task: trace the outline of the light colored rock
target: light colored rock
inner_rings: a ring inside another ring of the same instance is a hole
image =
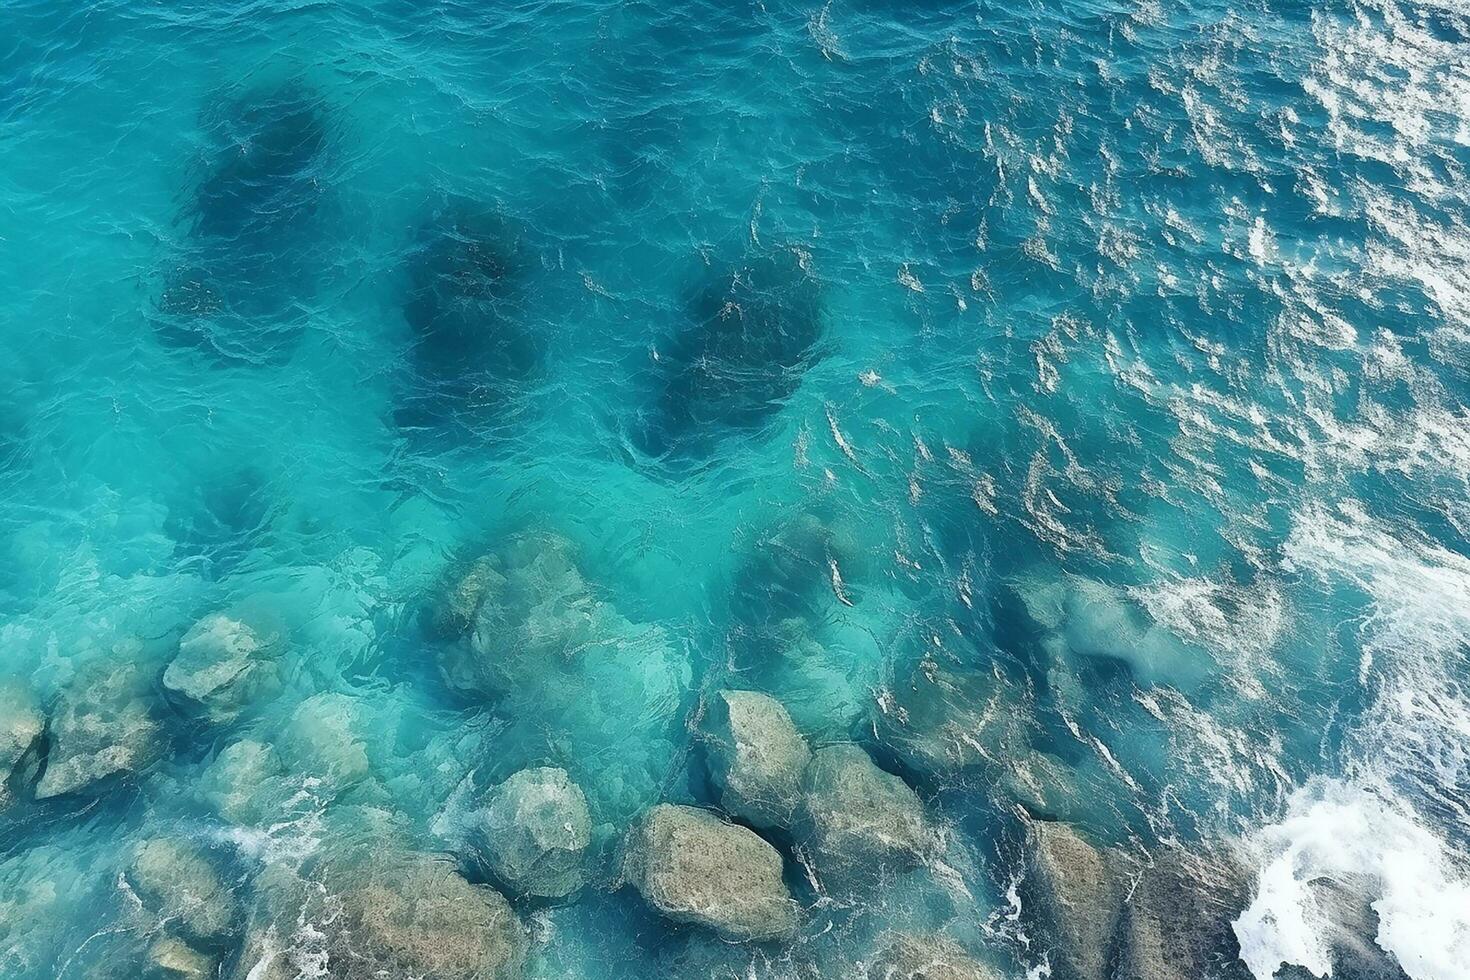
[[[431,607],[429,617],[429,630],[440,640],[457,640],[467,634],[486,595],[497,593],[503,588],[505,580],[497,568],[499,563],[494,557],[486,556],[475,560],[458,576],[442,598]]]
[[[293,713],[276,747],[289,770],[320,779],[323,792],[334,795],[352,787],[369,775],[370,768],[365,745],[360,738],[362,728],[361,709],[353,698],[340,693],[330,692],[315,695],[302,702]]]
[[[781,854],[751,830],[724,822],[710,812],[691,807],[661,804],[651,809],[629,835],[624,857],[624,877],[657,912],[675,921],[710,927],[732,941],[754,941],[788,937],[796,931],[799,909],[782,879]]]
[[[179,697],[200,707],[207,718],[216,723],[231,723],[254,703],[274,695],[281,688],[274,655],[275,638],[258,632],[239,620],[216,612],[199,620],[181,639],[177,654],[164,672],[162,681],[165,688]]]
[[[286,788],[283,784],[284,767],[274,748],[245,738],[222,749],[201,775],[197,788],[200,798],[209,805],[226,821],[247,826],[278,819]]]
[[[148,673],[137,663],[111,660],[97,662],[80,672],[60,698],[51,726],[51,743],[46,770],[36,788],[36,798],[44,799],[89,788],[110,776],[136,772],[148,766],[161,755],[161,727],[151,711],[151,686]]]
[[[334,859],[307,878],[281,866],[268,867],[257,884],[258,903],[233,980],[289,980],[324,967],[332,980],[372,980],[419,977],[435,980],[515,980],[522,976],[529,945],[526,931],[506,899],[493,889],[472,885],[442,859],[403,851],[390,841],[375,839],[347,860]]]
[[[1058,980],[1109,980],[1108,967],[1123,898],[1120,881],[1104,855],[1064,823],[1036,822],[1028,830],[1028,867],[1022,887],[1023,909],[1029,909]]]
[[[231,933],[240,915],[238,903],[204,850],[191,842],[167,838],[154,838],[137,845],[128,881],[146,909],[191,940],[218,941]]]
[[[996,974],[983,964],[973,958],[951,939],[941,935],[917,935],[906,933],[894,933],[884,937],[866,972],[866,980],[997,980]]]
[[[919,798],[903,780],[877,767],[865,751],[852,743],[824,747],[815,752],[805,778],[803,830],[815,856],[818,872],[830,883],[852,884],[857,877],[904,870],[918,865],[937,849],[938,837]]]
[[[721,792],[720,803],[726,812],[761,828],[789,828],[801,801],[802,780],[812,754],[781,703],[766,695],[748,691],[725,690],[712,697],[700,731],[706,747],[711,778]]]
[[[536,768],[519,771],[487,793],[479,830],[482,852],[493,875],[510,890],[524,896],[558,899],[574,894],[584,883],[586,853],[592,839],[592,826],[585,795],[563,768]]]
[[[162,980],[207,980],[218,975],[218,963],[214,958],[193,948],[184,942],[172,936],[163,936],[153,943],[148,952],[148,959],[154,974]]]
[[[0,682],[0,811],[14,802],[12,784],[24,781],[25,772],[33,768],[36,746],[44,727],[44,717],[33,693],[28,686],[13,680]]]

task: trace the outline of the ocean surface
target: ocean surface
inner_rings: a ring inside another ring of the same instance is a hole
[[[1085,977],[1037,924],[1035,824],[1063,824],[1140,877],[1174,855],[1224,861],[1240,892],[1210,923],[1161,923],[1214,936],[1209,977],[1356,976],[1349,946],[1418,980],[1470,978],[1470,10],[1441,0],[823,2],[0,0],[0,976],[13,980],[146,977],[733,978],[965,977],[971,973],[878,972],[885,936],[915,935],[997,978]],[[920,810],[930,845],[899,865],[844,852],[801,818],[756,830],[777,854],[798,923],[776,940],[749,942],[661,911],[628,880],[627,832],[657,802],[696,806],[750,825],[722,795],[707,729],[723,690],[770,694],[811,749],[853,742]],[[515,772],[564,769],[591,813],[571,894],[525,894],[502,866],[486,800]],[[1342,927],[1322,884],[1347,888],[1373,913]],[[497,937],[498,952],[444,950],[444,934]],[[496,923],[469,930],[455,916],[479,902]]]

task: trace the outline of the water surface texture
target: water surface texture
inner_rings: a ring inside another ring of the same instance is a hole
[[[1443,0],[539,2],[0,0],[0,976],[17,980],[122,978],[540,980],[1266,980],[1470,978],[1470,13]]]

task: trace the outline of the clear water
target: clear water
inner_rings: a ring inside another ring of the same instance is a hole
[[[856,740],[915,786],[947,837],[943,857],[850,901],[830,899],[792,872],[805,923],[796,941],[750,949],[670,925],[603,880],[570,905],[523,905],[533,977],[847,976],[887,928],[946,933],[1005,977],[1039,968],[1007,897],[1020,865],[1017,774],[1057,771],[1057,814],[1121,849],[1229,845],[1259,873],[1237,928],[1245,961],[1264,980],[1280,961],[1325,966],[1303,880],[1318,872],[1370,875],[1385,946],[1415,980],[1466,977],[1470,928],[1470,15],[1434,0],[973,3],[258,3],[7,0],[0,7],[0,670],[53,716],[102,662],[140,664],[160,744],[135,772],[42,800],[26,785],[0,815],[0,975],[19,978],[136,976],[150,942],[126,883],[134,841],[160,836],[204,841],[226,858],[243,904],[264,869],[330,848],[364,806],[392,813],[406,847],[455,854],[466,796],[524,766],[549,760],[582,775],[608,849],[631,817],[654,801],[711,802],[687,721],[708,692],[735,686],[775,693],[813,743]],[[520,671],[505,697],[472,699],[444,682],[443,643],[425,615],[463,564],[528,532],[565,537],[624,651],[572,683]],[[280,637],[280,679],[225,720],[197,718],[162,694],[160,677],[194,622],[243,609]],[[1004,706],[1007,733],[986,763],[937,774],[906,763],[883,714],[921,661],[973,679],[962,696]],[[218,756],[243,739],[274,746],[282,760],[262,812],[220,812]]]

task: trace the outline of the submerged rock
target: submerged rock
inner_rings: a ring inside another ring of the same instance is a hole
[[[591,843],[592,826],[585,795],[564,769],[552,768],[524,769],[488,791],[479,831],[482,854],[494,877],[518,894],[529,897],[559,899],[573,894],[584,885],[586,851]]]
[[[824,747],[814,754],[805,778],[803,827],[815,857],[818,872],[826,879],[850,884],[856,876],[903,870],[916,866],[937,849],[938,837],[917,794],[901,779],[877,767],[867,753],[856,745],[842,744]]]
[[[171,936],[163,936],[153,943],[148,951],[148,959],[153,975],[163,980],[207,980],[218,975],[219,965],[214,958]]]
[[[457,640],[465,636],[474,622],[477,611],[488,593],[503,583],[504,579],[497,570],[497,563],[493,557],[482,557],[472,562],[452,583],[445,595],[430,608],[428,616],[428,628],[438,639]]]
[[[439,669],[447,687],[474,701],[495,700],[510,724],[501,740],[516,756],[503,762],[509,768],[551,761],[566,768],[585,793],[598,823],[627,821],[658,799],[664,782],[681,761],[675,739],[682,737],[679,722],[692,675],[687,655],[662,627],[630,621],[585,582],[568,541],[551,533],[515,534],[481,566],[484,586],[468,636],[437,649]]]
[[[180,697],[199,706],[208,719],[217,723],[231,723],[253,704],[276,693],[281,686],[273,657],[274,637],[263,636],[241,621],[222,614],[212,614],[198,621],[181,639],[178,652],[163,674],[163,686]]]
[[[782,879],[783,864],[779,853],[751,830],[724,822],[709,812],[692,807],[663,804],[654,807],[628,835],[624,863],[624,877],[655,910],[674,921],[708,926],[728,939],[739,941],[776,939],[792,935],[796,931],[799,908]]]
[[[760,828],[789,827],[801,801],[802,780],[812,754],[783,705],[769,696],[755,692],[727,690],[713,695],[700,732],[706,745],[710,776],[721,791],[720,802],[725,811]]]
[[[374,840],[348,860],[333,859],[305,876],[279,865],[268,867],[256,885],[262,906],[252,919],[250,933],[234,975],[236,980],[292,980],[303,972],[336,980],[377,980],[384,977],[423,977],[438,980],[517,980],[522,974],[528,949],[527,933],[506,899],[493,889],[472,885],[442,859],[400,850],[391,842]]]
[[[278,744],[282,759],[290,769],[319,778],[324,790],[330,795],[349,789],[369,775],[369,761],[360,734],[362,724],[359,707],[352,697],[339,693],[329,692],[315,695],[302,702],[293,714]]]
[[[285,795],[281,781],[285,768],[274,748],[253,740],[246,739],[233,743],[220,751],[201,776],[197,789],[199,796],[225,820],[242,825],[253,825],[278,816],[279,806]]]
[[[234,930],[240,911],[236,899],[203,849],[191,842],[165,838],[154,838],[138,845],[127,879],[145,908],[193,941],[208,942],[222,940]]]
[[[15,801],[16,783],[26,782],[26,772],[34,766],[37,745],[44,727],[45,721],[35,696],[28,687],[16,681],[0,681],[0,811]]]
[[[733,268],[709,276],[695,293],[687,309],[688,325],[660,345],[655,362],[661,388],[649,426],[640,434],[646,450],[653,455],[706,447],[720,431],[755,430],[796,391],[808,366],[816,360],[823,331],[823,315],[819,287],[807,269],[806,256],[795,248],[751,254]]]
[[[151,710],[151,687],[148,673],[140,664],[110,660],[97,662],[80,672],[59,700],[51,724],[51,746],[44,775],[37,785],[35,796],[40,800],[85,789],[108,777],[139,771],[161,756],[160,727]]]
[[[919,935],[898,932],[885,938],[866,971],[866,980],[997,980],[996,974],[983,964],[974,959],[952,940],[941,935]]]
[[[1022,884],[1022,902],[1035,923],[1057,980],[1110,980],[1108,971],[1123,898],[1121,886],[1103,852],[1092,846],[1066,824],[1039,822],[1030,825],[1027,873]]]
[[[1025,730],[1015,702],[1017,696],[991,673],[949,669],[925,658],[900,676],[890,692],[878,700],[873,724],[879,739],[914,771],[930,776],[945,777],[976,766],[999,766],[1018,752]]]

